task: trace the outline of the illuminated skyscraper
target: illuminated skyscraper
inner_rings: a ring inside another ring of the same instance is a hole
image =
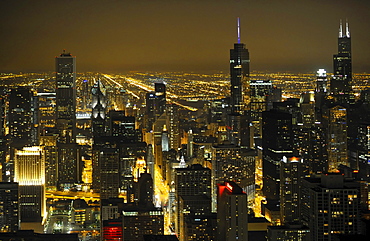
[[[179,148],[180,144],[180,137],[179,120],[178,109],[179,109],[178,105],[172,103],[168,103],[170,104],[167,104],[167,115],[169,119],[169,125],[168,132],[170,149],[174,149],[176,150]]]
[[[281,217],[282,223],[286,224],[289,223],[298,223],[300,220],[301,211],[300,213],[301,187],[302,187],[301,180],[303,177],[303,165],[302,160],[298,157],[286,157],[284,156],[280,163],[280,195]]]
[[[44,216],[45,208],[45,199],[44,195],[45,183],[45,161],[42,148],[36,146],[31,147],[24,147],[23,149],[15,151],[15,181],[19,183],[20,202],[20,206],[21,220],[24,222],[36,222],[41,221],[42,216]]]
[[[56,115],[56,125],[59,135],[57,140],[58,154],[58,162],[57,166],[58,174],[58,183],[60,188],[63,188],[77,182],[79,179],[79,167],[77,155],[76,132],[76,59],[71,54],[64,51],[59,57],[56,57]]]
[[[249,135],[249,120],[247,117],[245,110],[249,110],[250,95],[249,84],[249,62],[250,62],[248,49],[245,48],[245,44],[240,42],[240,21],[238,17],[237,36],[238,36],[237,43],[234,44],[234,49],[230,49],[230,81],[231,87],[230,105],[231,109],[228,118],[228,135],[229,141],[233,144],[247,148],[250,148]]]
[[[335,95],[348,95],[351,90],[352,72],[351,46],[351,38],[348,23],[346,20],[345,33],[343,31],[342,21],[341,20],[339,29],[338,46],[338,53],[333,56],[334,71],[333,69],[334,74],[333,78],[331,82],[331,88],[330,86],[331,92]]]
[[[230,49],[230,58],[231,92],[231,104],[232,114],[242,114],[245,107],[248,102],[249,81],[249,77],[250,73],[249,66],[250,61],[249,56],[249,52],[247,48],[246,50],[245,44],[240,42],[240,21],[238,17],[238,42],[234,44],[234,49]]]
[[[56,57],[56,94],[57,116],[57,127],[59,131],[59,136],[58,143],[67,144],[71,144],[75,143],[76,135],[76,58],[71,55],[72,54],[64,52],[58,57]]]
[[[318,69],[316,77],[317,77],[316,81],[316,85],[315,92],[318,93],[322,93],[320,92],[326,93],[328,89],[327,82],[327,75],[325,69]]]
[[[37,92],[38,104],[39,118],[38,122],[39,124],[40,136],[46,136],[54,133],[53,132],[54,127],[55,129],[56,111],[56,93],[48,92]]]
[[[255,81],[251,81],[250,85],[251,91],[251,100],[250,98],[251,104],[251,120],[257,124],[257,129],[260,125],[259,121],[260,122],[262,118],[262,112],[267,110],[267,105],[268,97],[271,93],[272,89],[272,81],[270,80],[253,80]]]
[[[328,125],[328,133],[327,137],[328,149],[328,170],[333,171],[337,170],[338,166],[342,164],[348,166],[348,156],[347,149],[348,151],[347,140],[347,109],[343,107],[338,105],[328,110],[329,114]]]
[[[105,124],[106,116],[106,96],[105,89],[103,85],[99,79],[92,88],[92,129],[94,137],[104,136],[106,131],[106,122]]]

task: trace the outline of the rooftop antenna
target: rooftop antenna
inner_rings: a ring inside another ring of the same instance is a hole
[[[237,32],[238,44],[240,44],[240,19],[238,16],[237,21]]]
[[[342,25],[342,21],[340,18],[340,22],[339,33],[339,38],[343,38],[343,32]]]
[[[350,34],[348,21],[346,18],[346,37],[349,38],[350,38]]]

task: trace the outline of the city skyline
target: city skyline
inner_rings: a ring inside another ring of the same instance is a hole
[[[228,71],[228,51],[237,40],[236,18],[241,17],[241,40],[250,51],[251,70],[288,71],[298,72],[313,71],[319,68],[324,68],[331,72],[333,68],[331,56],[336,52],[335,43],[338,36],[339,21],[348,19],[353,45],[353,72],[370,72],[370,49],[366,47],[370,38],[370,34],[366,31],[370,26],[369,16],[367,12],[370,7],[370,1],[307,1],[303,2],[289,1],[200,1],[142,1],[138,2],[124,1],[70,1],[56,2],[23,0],[16,2],[2,2],[0,30],[6,35],[0,41],[0,50],[3,54],[0,60],[0,72],[23,72],[54,71],[50,60],[64,49],[78,58],[77,70],[81,72],[86,71],[110,71],[115,72],[138,71]]]

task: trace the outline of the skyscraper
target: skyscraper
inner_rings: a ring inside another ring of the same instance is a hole
[[[59,136],[58,143],[69,144],[75,143],[76,135],[76,59],[71,54],[64,51],[59,57],[56,57],[56,94],[57,116],[57,128],[59,132]]]
[[[12,141],[11,145],[20,148],[24,146],[30,146],[36,143],[37,139],[38,132],[36,127],[37,125],[36,115],[34,115],[34,109],[37,109],[35,105],[35,97],[33,92],[30,87],[19,86],[11,90],[9,98],[9,131]]]
[[[330,86],[331,92],[335,95],[348,95],[351,90],[352,72],[351,46],[351,40],[348,22],[346,20],[345,33],[343,31],[342,21],[340,21],[339,33],[338,42],[338,54],[333,55],[333,60],[334,68],[333,70],[334,74],[333,78],[331,82],[331,88]]]
[[[302,213],[303,223],[309,227],[310,231],[311,240],[319,241],[330,240],[335,240],[335,235],[342,234],[360,234],[360,215],[359,204],[360,200],[359,185],[356,181],[346,179],[341,173],[327,173],[321,175],[321,178],[308,178],[303,181],[302,196],[303,196]]]
[[[328,171],[335,171],[340,164],[348,166],[348,143],[347,145],[348,140],[347,129],[348,129],[347,122],[348,114],[348,110],[340,105],[333,107],[328,110],[328,133],[327,137],[328,151]]]
[[[106,98],[106,93],[105,88],[99,79],[94,85],[91,90],[92,94],[92,126],[93,136],[95,137],[104,136],[106,131],[106,107],[107,103]]]
[[[248,99],[247,93],[249,88],[249,73],[250,75],[249,65],[250,61],[249,56],[249,52],[246,48],[245,44],[240,42],[240,20],[238,17],[238,42],[234,44],[234,49],[230,49],[230,67],[231,89],[231,109],[232,114],[243,114],[243,111]]]
[[[18,230],[19,226],[19,188],[18,183],[10,182],[0,182],[0,214],[1,212],[0,219],[0,232],[14,232]]]
[[[281,219],[283,224],[290,223],[296,223],[300,221],[300,217],[301,213],[300,211],[301,189],[301,180],[303,177],[303,165],[302,160],[298,157],[289,157],[284,156],[280,163],[280,193]]]
[[[285,156],[293,154],[293,131],[292,114],[272,108],[272,110],[263,112],[262,116],[262,128],[263,138],[262,142],[263,154],[263,192],[267,199],[275,200],[279,200],[280,194],[280,160]]]
[[[244,44],[240,42],[240,21],[238,17],[237,28],[237,34],[238,38],[237,43],[234,44],[234,49],[230,49],[230,82],[231,86],[230,107],[230,111],[227,122],[228,128],[228,135],[229,141],[233,144],[249,148],[250,144],[249,139],[249,124],[248,126],[249,119],[245,114],[245,110],[248,109],[249,110],[250,95],[249,86],[249,52],[246,48]]]
[[[56,57],[56,115],[56,125],[59,135],[57,140],[58,154],[58,162],[57,166],[59,187],[63,188],[78,181],[79,174],[78,172],[79,168],[77,156],[76,133],[76,59],[71,54],[64,51],[59,57]]]
[[[247,196],[238,185],[233,182],[226,182],[218,185],[218,202],[217,200],[218,210],[217,214],[218,220],[218,239],[216,240],[223,241],[225,240],[230,241],[238,240],[247,241],[248,239],[248,217],[247,200]]]
[[[45,189],[45,160],[42,148],[38,146],[31,147],[24,147],[23,149],[15,151],[15,181],[19,183],[19,190],[20,196],[19,200],[20,204],[20,213],[22,222],[37,222],[41,221],[43,216],[45,212],[45,199],[44,195]]]

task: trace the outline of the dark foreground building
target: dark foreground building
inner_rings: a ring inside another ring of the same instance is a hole
[[[12,233],[0,233],[0,240],[3,241],[51,241],[49,240],[58,241],[79,241],[78,236],[78,234],[44,234],[36,233],[32,230],[19,230],[19,231]]]

